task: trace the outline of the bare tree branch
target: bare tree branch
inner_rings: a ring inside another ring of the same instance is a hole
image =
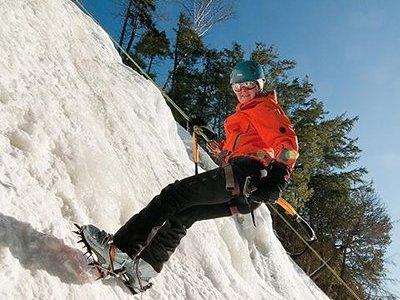
[[[201,37],[205,35],[212,27],[218,23],[228,20],[234,16],[234,9],[233,0],[176,0],[182,7],[185,13],[191,20],[193,24],[192,25],[193,30]]]

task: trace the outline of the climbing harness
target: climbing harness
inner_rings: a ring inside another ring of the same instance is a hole
[[[110,39],[113,41],[116,46],[135,66],[143,76],[151,82],[152,82],[155,87],[159,89],[165,100],[169,102],[183,117],[186,121],[190,120],[188,116],[166,93],[163,89],[159,87],[154,81],[133,59],[113,37],[109,35]],[[329,265],[329,264],[325,262],[321,256],[308,244],[307,239],[303,238],[300,233],[298,233],[276,208],[272,203],[267,203],[268,206],[277,213],[277,214],[306,245],[323,263],[335,276],[341,284],[343,284],[348,290],[356,299],[360,299],[357,295]],[[309,241],[317,239],[312,228],[305,221],[293,208],[289,203],[282,198],[279,198],[275,203],[280,207],[282,207],[288,215],[289,215],[301,224],[307,224],[308,226],[305,227],[305,231],[308,232]],[[74,3],[76,3],[81,9],[84,12],[95,22],[101,27],[100,23],[96,20],[82,4],[79,0],[75,0]],[[202,131],[200,127],[197,133],[196,131],[196,125],[194,131],[200,136],[205,139],[206,143],[210,141],[207,137]],[[198,171],[198,167],[196,167],[196,172]],[[198,141],[195,142],[198,144]],[[197,164],[198,166],[198,159]]]

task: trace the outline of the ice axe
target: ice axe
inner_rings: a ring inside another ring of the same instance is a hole
[[[207,143],[211,141],[210,140],[204,133],[201,127],[197,125],[193,127],[192,139],[193,149],[193,157],[195,165],[195,175],[199,174],[198,173],[198,167],[200,159],[200,153],[199,140],[199,136],[201,136]]]
[[[307,236],[306,240],[307,242],[311,242],[317,239],[315,232],[309,223],[305,221],[303,217],[297,213],[297,212],[284,198],[280,197],[275,202],[279,207],[283,208],[286,214],[288,215],[298,223],[302,228],[306,234]]]
[[[200,152],[199,145],[198,136],[196,132],[194,130],[192,135],[193,151],[193,157],[195,165],[195,175],[198,175],[198,167],[200,158],[199,156]]]
[[[275,204],[282,208],[285,212],[288,215],[299,224],[306,234],[307,236],[305,241],[310,242],[316,240],[316,236],[315,232],[309,223],[307,223],[303,217],[299,214],[297,212],[284,198],[280,197],[275,202]],[[194,154],[196,169],[196,171],[198,167],[199,155],[198,136],[201,136],[207,143],[211,141],[204,133],[200,126],[194,126],[193,131],[193,140]],[[251,194],[254,190],[250,183],[250,178],[246,178],[246,182],[245,184],[243,193],[246,198],[250,198]],[[253,223],[254,221],[254,215],[253,217]]]

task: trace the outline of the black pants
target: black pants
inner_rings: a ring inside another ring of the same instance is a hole
[[[242,197],[233,198],[231,192],[226,190],[225,172],[223,168],[217,168],[173,183],[165,187],[160,194],[154,197],[147,206],[134,216],[114,234],[114,244],[120,249],[132,257],[137,255],[143,245],[147,245],[140,253],[140,257],[152,265],[157,272],[161,271],[163,264],[167,261],[186,234],[187,229],[196,221],[224,217],[232,215],[231,207],[236,206],[240,213],[248,213],[260,205],[245,206]],[[231,161],[235,180],[242,191],[246,176],[259,179],[260,171],[264,167],[259,161],[245,157],[240,157]],[[159,229],[153,237],[154,229]]]

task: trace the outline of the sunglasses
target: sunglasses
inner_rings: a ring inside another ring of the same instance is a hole
[[[241,91],[242,88],[249,90],[255,88],[257,85],[258,84],[257,81],[246,81],[248,82],[235,83],[231,85],[234,92],[238,92]]]

